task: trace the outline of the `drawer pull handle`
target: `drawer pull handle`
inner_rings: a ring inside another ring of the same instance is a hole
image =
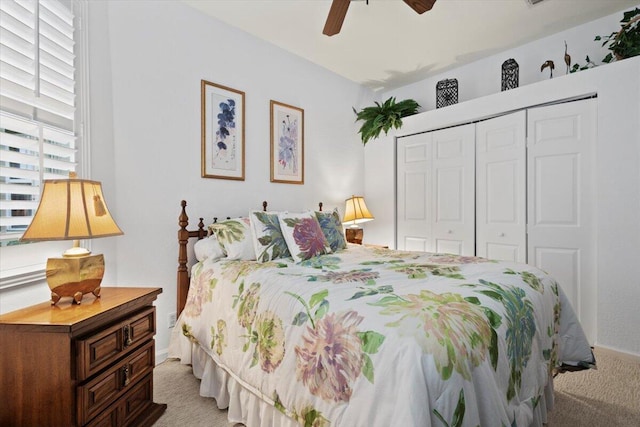
[[[123,327],[124,343],[124,347],[126,347],[132,344],[131,331],[130,325],[126,325]]]
[[[125,365],[122,369],[123,373],[123,387],[126,387],[130,382],[130,375],[129,377],[130,372],[129,365]]]

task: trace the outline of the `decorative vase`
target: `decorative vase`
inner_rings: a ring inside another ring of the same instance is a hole
[[[445,79],[437,82],[436,89],[436,108],[444,107],[458,103],[458,82],[456,78],[452,79]]]
[[[507,60],[502,64],[502,68],[501,91],[517,88],[519,84],[519,66],[517,62],[512,58]]]

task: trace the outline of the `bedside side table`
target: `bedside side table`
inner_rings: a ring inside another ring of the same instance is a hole
[[[100,299],[86,295],[79,306],[66,300],[52,306],[49,301],[12,312],[0,316],[0,400],[0,425],[23,426],[151,426],[165,411],[166,405],[153,403],[153,371],[155,364],[156,311],[153,302],[161,292],[162,288],[134,288],[102,287]]]

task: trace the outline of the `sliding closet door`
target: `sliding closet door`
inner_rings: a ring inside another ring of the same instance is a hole
[[[595,222],[593,211],[595,196],[593,156],[596,134],[596,100],[587,100],[537,108],[528,109],[528,263],[545,270],[556,278],[575,309],[586,333],[592,343],[595,336],[596,289]]]
[[[525,110],[481,122],[476,125],[476,255],[486,258],[526,263],[526,113]]]
[[[432,232],[435,252],[474,256],[475,254],[475,124],[470,124],[432,132],[433,160],[433,193],[431,201],[432,213]]]
[[[397,202],[397,223],[396,246],[398,250],[421,251],[432,251],[433,241],[431,234],[431,213],[430,209],[431,187],[431,133],[424,133],[416,135],[398,138],[396,155],[397,159],[396,184]]]
[[[474,217],[475,203],[474,189],[475,171],[475,125],[471,124],[452,128],[414,135],[397,139],[396,164],[397,229],[396,243],[397,249],[471,255],[475,254],[475,221]]]

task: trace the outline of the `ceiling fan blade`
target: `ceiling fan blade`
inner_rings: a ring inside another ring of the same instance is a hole
[[[340,32],[341,28],[347,12],[351,0],[333,0],[330,9],[323,31],[323,34],[330,36],[334,35]]]
[[[427,11],[431,10],[436,1],[437,0],[402,0],[419,14],[421,14]]]

